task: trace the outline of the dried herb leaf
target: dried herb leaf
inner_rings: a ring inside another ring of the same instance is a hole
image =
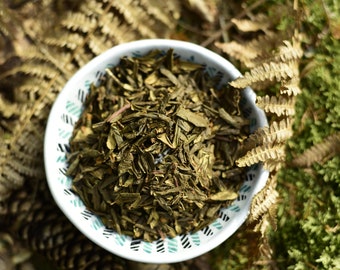
[[[238,106],[240,95],[226,84],[218,90],[211,89],[215,85],[219,85],[219,79],[211,77],[205,72],[201,65],[183,61],[174,57],[172,49],[165,53],[158,51],[152,51],[141,57],[123,57],[118,65],[106,70],[106,74],[99,86],[92,85],[85,102],[85,109],[75,127],[70,143],[71,152],[68,157],[69,166],[68,174],[73,177],[73,187],[82,199],[87,207],[100,216],[106,226],[135,237],[150,241],[166,236],[173,237],[180,233],[198,230],[211,222],[216,217],[218,210],[236,198],[235,184],[242,179],[243,170],[234,172],[239,146],[248,133],[246,128],[248,122],[241,114]],[[220,96],[225,99],[221,103]]]

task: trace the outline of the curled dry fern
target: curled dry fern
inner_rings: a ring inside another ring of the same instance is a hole
[[[249,150],[257,146],[262,145],[272,145],[276,143],[283,143],[291,137],[293,133],[292,128],[292,120],[289,118],[285,118],[278,122],[274,120],[269,126],[263,127],[258,129],[245,140],[243,145],[243,149]]]
[[[276,177],[277,179],[276,174],[272,174],[274,175],[271,175],[268,181],[269,184],[263,189],[253,198],[249,217],[248,222],[252,222],[258,220],[270,210],[270,215],[275,217],[275,213],[271,212],[276,209],[273,207],[276,203],[279,196],[279,195],[276,189],[276,181],[277,183]]]
[[[288,98],[284,96],[281,95],[277,97],[275,96],[271,96],[267,95],[263,97],[259,96],[258,95],[256,102],[257,106],[263,109],[265,112],[275,114],[278,116],[293,116],[295,113],[295,99]]]
[[[233,41],[225,43],[214,43],[218,48],[238,60],[249,69],[243,76],[230,83],[234,87],[242,89],[249,86],[259,93],[272,93],[274,94],[257,95],[257,105],[267,113],[270,126],[259,129],[245,140],[240,158],[235,161],[239,167],[248,166],[261,162],[270,173],[270,177],[265,186],[254,198],[251,205],[250,215],[248,221],[258,223],[253,230],[260,231],[265,241],[264,233],[269,225],[276,226],[275,216],[278,194],[276,190],[276,176],[281,167],[285,165],[286,153],[285,148],[287,140],[292,136],[292,120],[295,113],[295,98],[301,91],[300,87],[299,62],[303,54],[301,47],[301,37],[297,32],[292,36],[287,36],[282,40],[283,33],[273,32],[273,20],[267,25],[265,19],[254,21],[252,17],[248,20],[232,20],[236,27],[243,32],[250,32],[256,37],[248,41]],[[270,247],[265,249],[269,251]],[[277,89],[275,93],[272,92]]]
[[[242,167],[250,166],[257,163],[261,162],[265,162],[268,160],[279,160],[281,161],[285,155],[285,145],[281,143],[282,144],[273,144],[257,146],[249,151],[243,156],[236,160],[236,162],[237,166]]]
[[[272,81],[280,81],[294,78],[299,75],[294,71],[297,71],[296,62],[277,62],[279,63],[273,62],[268,63],[264,63],[251,69],[250,71],[245,73],[243,77],[240,77],[236,80],[230,83],[233,87],[238,88],[244,88],[250,85],[261,82]]]
[[[272,25],[271,21],[269,20],[268,20],[267,16],[261,13],[254,15],[251,20],[247,19],[238,19],[234,18],[230,21],[241,31],[246,32],[256,32],[258,31],[269,32],[269,30]]]
[[[245,141],[245,145],[242,151],[248,151],[236,161],[237,165],[242,167],[251,165],[258,162],[263,162],[265,167],[271,171],[275,171],[280,168],[285,159],[285,143],[292,135],[291,125],[292,123],[291,118],[295,112],[295,96],[300,93],[299,82],[299,60],[302,56],[302,51],[300,45],[300,36],[296,33],[290,41],[284,41],[277,49],[273,49],[271,54],[268,53],[267,48],[260,53],[252,53],[259,49],[260,40],[265,41],[265,39],[255,39],[256,43],[252,41],[247,44],[238,44],[240,48],[247,48],[252,56],[246,59],[246,64],[252,68],[242,76],[230,83],[233,87],[241,89],[248,86],[262,90],[275,83],[280,83],[279,92],[272,96],[266,95],[257,97],[257,105],[266,112],[276,116],[281,121],[272,120],[268,127],[260,129],[253,134]],[[215,44],[223,49],[225,44]],[[251,30],[255,29],[253,24],[250,23]],[[242,27],[248,25],[242,22]],[[232,43],[234,48],[236,43]]]
[[[292,162],[293,166],[306,167],[310,167],[314,163],[319,162],[317,163],[322,163],[336,155],[340,154],[340,132],[337,132],[327,137],[321,142],[314,145],[306,150],[300,155],[294,158]]]
[[[296,96],[301,93],[301,90],[299,86],[300,81],[299,77],[293,77],[288,80],[284,80],[281,85],[280,90],[280,94],[285,95],[292,97]],[[294,68],[298,68],[296,65]],[[294,99],[293,97],[292,99]],[[292,102],[294,102],[293,100]]]

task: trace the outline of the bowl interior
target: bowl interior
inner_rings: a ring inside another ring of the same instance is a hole
[[[239,197],[227,208],[221,209],[218,218],[211,224],[198,232],[179,235],[174,238],[161,239],[150,243],[123,235],[119,235],[114,231],[106,228],[98,217],[86,209],[81,199],[71,191],[72,180],[65,175],[68,166],[66,156],[69,149],[69,141],[74,125],[79,118],[83,109],[83,104],[91,83],[96,83],[105,72],[105,68],[117,65],[122,56],[138,56],[143,55],[153,49],[167,50],[173,48],[175,53],[183,59],[206,65],[206,70],[211,76],[218,72],[222,74],[224,83],[237,78],[242,74],[228,61],[216,54],[204,48],[190,43],[171,40],[142,40],[116,46],[94,59],[78,71],[68,82],[57,98],[50,113],[45,133],[44,154],[46,174],[49,187],[54,198],[59,207],[74,225],[91,240],[112,253],[127,259],[149,263],[172,263],[187,260],[205,253],[219,245],[234,233],[247,218],[252,197],[265,186],[269,173],[258,164],[250,167],[239,191]],[[251,131],[268,124],[264,112],[255,106],[255,94],[249,87],[242,91],[241,108],[246,117],[250,120]]]

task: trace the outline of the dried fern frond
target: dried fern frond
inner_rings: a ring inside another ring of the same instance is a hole
[[[257,58],[252,61],[252,65],[255,66],[265,62],[278,62],[276,63],[282,62],[299,61],[303,55],[303,51],[301,47],[301,41],[302,37],[297,33],[295,33],[291,40],[283,40],[281,44],[276,44],[276,46],[272,47],[272,51],[262,56]],[[263,51],[264,50],[257,46],[261,45],[261,43],[256,42],[255,44],[251,41],[251,46],[255,49],[254,45],[256,44],[256,48],[261,51],[261,50]]]
[[[256,32],[261,30],[265,32],[269,29],[272,24],[272,23],[266,15],[260,13],[253,16],[252,15],[252,19],[239,19],[233,18],[231,21],[240,31],[245,32]]]
[[[97,23],[96,19],[92,16],[88,16],[88,15],[81,12],[68,12],[66,18],[65,17],[62,21],[61,19],[61,25],[67,29],[74,31],[78,30],[84,33],[90,32],[97,27]]]
[[[25,104],[12,103],[7,101],[0,93],[0,119],[8,119],[14,117],[19,117],[20,113],[21,110],[25,110]],[[0,121],[0,125],[1,127],[1,123]]]
[[[281,157],[274,159],[268,159],[263,163],[264,169],[268,170],[270,172],[274,172],[278,171],[282,168],[284,167],[286,161],[286,157],[287,156],[283,155]]]
[[[293,166],[306,167],[310,167],[314,163],[322,163],[336,155],[340,154],[340,132],[337,132],[327,137],[321,142],[314,145],[306,150],[300,155],[294,158],[292,162]]]
[[[142,36],[149,38],[156,38],[157,34],[155,30],[156,23],[145,11],[143,7],[136,1],[130,0],[125,1],[112,1],[111,4],[124,18],[126,22],[130,25],[131,29],[138,31]],[[154,27],[150,27],[151,24]]]
[[[233,41],[225,43],[217,42],[215,44],[216,47],[220,48],[223,52],[240,61],[248,68],[252,68],[256,66],[260,63],[264,61],[272,55],[272,51],[274,50],[275,46],[279,44],[279,41],[276,35],[272,32],[268,31],[265,35],[260,35],[252,40],[248,42],[239,42]]]
[[[280,88],[280,94],[291,96],[296,96],[301,93],[301,89],[299,85],[300,81],[300,78],[297,76],[287,80],[283,81]],[[298,70],[296,70],[296,73],[298,73]]]
[[[167,1],[169,2],[154,0],[142,0],[139,2],[141,2],[143,6],[146,13],[153,17],[158,21],[164,23],[162,24],[167,25],[171,28],[174,26],[174,21],[178,20],[180,17],[180,13],[181,9],[180,4],[178,1]]]
[[[58,36],[57,34],[52,36],[49,36],[44,39],[44,43],[51,46],[54,46],[62,48],[64,47],[74,50],[79,46],[83,44],[84,44],[84,37],[81,35],[77,33],[66,33],[68,34],[60,35]]]
[[[292,42],[285,40],[283,41],[284,45],[279,47],[278,50],[276,58],[277,61],[281,61],[286,62],[294,60],[300,60],[303,55],[303,51],[301,47],[301,43],[298,37],[293,37]]]
[[[107,37],[108,36],[112,36],[114,42],[118,44],[126,42],[132,40],[136,34],[130,29],[129,25],[123,23],[120,18],[111,12],[108,12],[106,16],[104,16],[98,21],[98,25],[100,29],[100,33]]]
[[[76,54],[72,54],[71,60],[73,57],[73,61],[75,61],[77,65],[78,66],[80,67],[84,65],[90,61],[93,57],[93,54],[88,52],[88,50],[82,46],[78,46],[75,51],[77,52]]]
[[[215,45],[224,52],[228,54],[230,56],[240,61],[246,65],[247,67],[252,64],[250,64],[254,58],[255,59],[261,55],[261,51],[257,48],[250,46],[247,45],[249,44],[244,44],[234,41],[230,41],[232,42],[224,43],[216,42]]]
[[[248,218],[248,222],[251,222],[259,220],[263,215],[270,211],[273,216],[275,216],[275,205],[279,196],[279,195],[276,189],[277,181],[277,174],[274,174],[270,176],[266,185],[261,191],[256,194],[252,200],[249,217]]]
[[[18,189],[23,185],[26,177],[30,177],[42,182],[45,176],[42,156],[44,127],[39,121],[32,119],[30,125],[24,128],[19,125],[15,125],[11,131],[12,133],[7,135],[7,139],[5,141],[1,135],[2,139],[0,145],[1,149],[0,158],[0,202],[6,199],[11,193],[11,191]]]
[[[98,35],[94,35],[97,37],[88,41],[88,46],[91,51],[94,55],[97,55],[102,53],[110,48],[111,46],[110,42],[107,42],[106,38],[102,36]]]
[[[244,76],[237,79],[229,83],[234,87],[242,89],[253,84],[258,83],[269,81],[273,82],[292,78],[298,76],[296,69],[296,62],[291,61],[286,63],[282,62],[276,63],[275,62],[265,63],[253,68],[248,72],[246,72]]]
[[[295,99],[291,98],[288,98],[281,95],[277,97],[275,96],[271,96],[267,95],[262,97],[261,96],[257,96],[256,102],[257,106],[265,111],[265,112],[275,114],[278,116],[291,116],[295,114]]]
[[[236,160],[236,165],[240,167],[244,167],[253,165],[260,162],[265,162],[266,160],[279,159],[283,159],[281,158],[285,156],[285,145],[281,143],[282,144],[268,145],[264,145],[258,146],[249,151],[243,156]]]
[[[53,78],[59,75],[61,75],[60,74],[56,68],[51,66],[46,63],[32,60],[33,61],[29,61],[25,62],[21,65],[8,71],[3,74],[0,75],[0,79],[3,78],[18,74],[18,73],[22,73],[22,74],[43,79],[44,78]]]
[[[80,5],[77,12],[71,11],[66,14],[65,17],[60,19],[60,27],[52,33],[47,31],[41,42],[47,45],[56,47],[54,54],[56,55],[63,51],[68,51],[69,59],[65,59],[64,62],[70,62],[75,61],[78,67],[83,65],[95,56],[115,45],[133,40],[144,38],[166,37],[175,26],[176,22],[174,18],[178,18],[180,11],[180,6],[178,1],[171,1],[171,4],[160,1],[149,0],[137,1],[133,0],[125,1],[108,1],[104,0],[98,1],[87,0]]]
[[[292,120],[289,118],[285,118],[278,122],[274,121],[268,126],[263,127],[258,129],[245,140],[243,144],[243,148],[247,150],[247,151],[251,149],[260,145],[272,145],[275,143],[279,144],[283,143],[289,139],[293,135],[292,126]]]

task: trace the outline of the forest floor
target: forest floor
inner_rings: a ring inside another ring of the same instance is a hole
[[[266,221],[265,232],[254,231],[254,223],[246,224],[227,241],[209,253],[196,260],[195,267],[199,269],[225,270],[230,269],[297,269],[340,269],[340,104],[340,3],[335,0],[254,1],[228,1],[228,5],[220,1],[207,0],[205,5],[186,6],[177,21],[177,26],[171,33],[171,38],[190,41],[206,47],[224,56],[244,73],[250,70],[242,61],[242,57],[223,51],[221,44],[226,44],[235,41],[240,44],[249,42],[263,36],[275,34],[279,45],[285,40],[291,41],[295,33],[299,33],[303,53],[299,60],[299,80],[301,92],[296,96],[291,137],[285,142],[285,160],[281,160],[281,167],[276,170],[276,181],[275,216]],[[19,60],[14,57],[8,62],[8,54],[16,50],[18,54],[24,54],[25,44],[31,42],[6,19],[0,9],[0,94],[3,99],[13,100],[14,98],[8,89],[13,89],[13,83],[1,76],[17,64]],[[10,265],[17,265],[12,269],[53,269],[52,263],[45,260],[42,256],[15,244],[13,238],[4,230],[0,230],[0,264],[11,259]],[[33,5],[39,5],[42,1],[4,1],[2,5],[10,6],[11,12],[18,12],[27,28],[35,31],[33,18],[24,10],[31,10]],[[0,108],[0,137],[5,141],[10,134],[4,133],[11,125],[12,119],[4,108]],[[277,92],[278,86],[272,86],[268,88],[262,87],[257,92],[259,96]],[[241,23],[236,19],[245,19],[259,24],[246,25],[247,32],[241,31]],[[164,269],[157,266],[149,267],[144,266],[139,269]],[[0,106],[6,106],[5,102],[0,102]],[[10,245],[12,250],[8,255]],[[200,19],[199,25],[196,18]],[[254,30],[248,29],[255,26]]]

